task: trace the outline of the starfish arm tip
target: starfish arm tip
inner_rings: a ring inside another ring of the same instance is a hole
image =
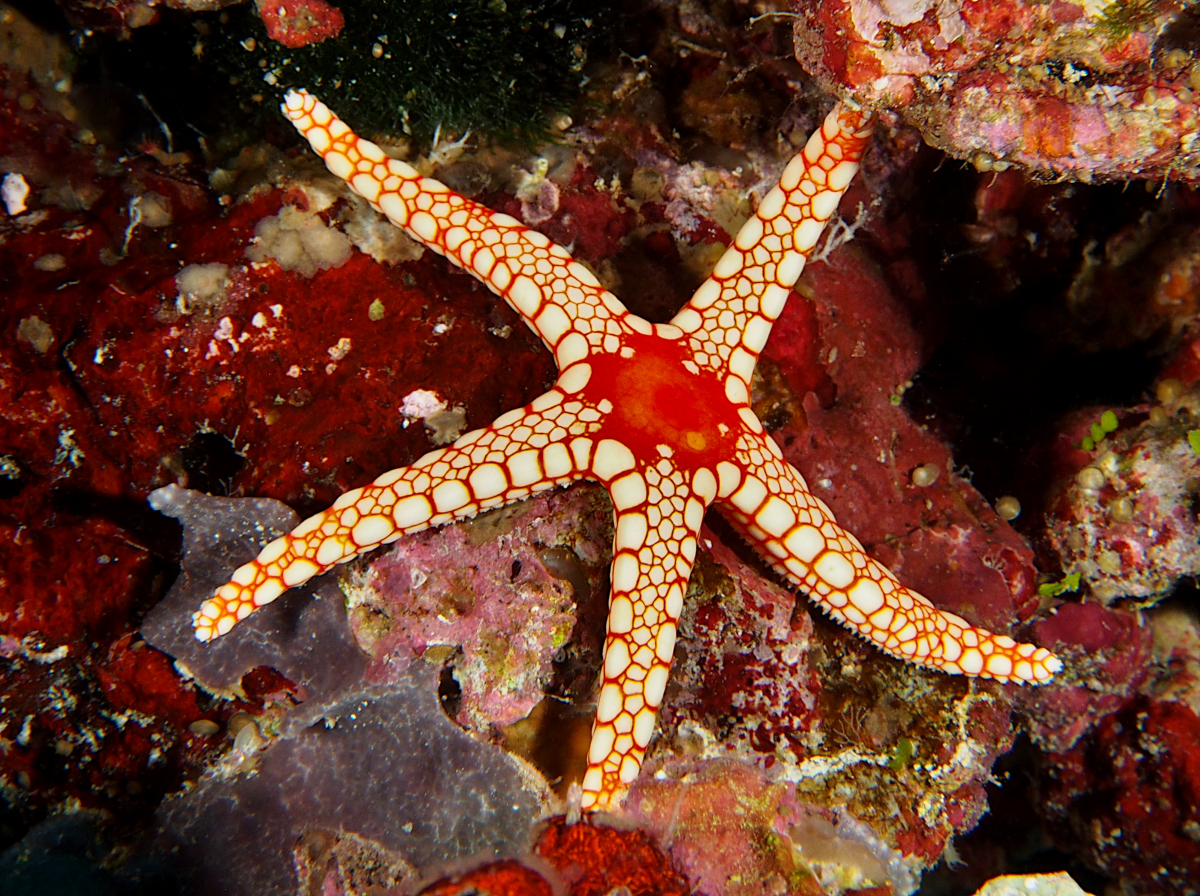
[[[294,118],[298,114],[303,113],[306,100],[311,96],[303,87],[298,89],[289,89],[285,95],[280,107],[283,113],[290,118]]]
[[[202,615],[202,611],[198,611],[192,614],[192,623],[194,627],[193,633],[196,640],[205,643],[212,640],[217,635],[213,626],[213,619],[206,615]]]
[[[1052,677],[1064,669],[1064,665],[1061,659],[1052,653],[1048,653],[1045,657],[1040,660],[1040,665],[1047,673],[1046,678],[1035,682],[1040,684]]]

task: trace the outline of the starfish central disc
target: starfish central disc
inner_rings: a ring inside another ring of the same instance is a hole
[[[603,356],[592,359],[593,375],[585,395],[609,398],[614,408],[605,421],[605,431],[628,446],[636,456],[649,457],[668,452],[681,467],[714,469],[717,463],[733,454],[740,425],[737,406],[728,399],[723,385],[707,371],[699,371],[690,361],[682,345],[656,337],[637,335],[626,340],[629,356]]]

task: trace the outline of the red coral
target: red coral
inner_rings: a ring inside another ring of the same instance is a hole
[[[588,821],[570,825],[560,818],[552,821],[538,840],[535,851],[568,880],[570,896],[603,896],[622,886],[630,896],[686,896],[691,892],[686,882],[671,866],[670,862],[641,831],[621,831]]]
[[[257,10],[265,25],[269,37],[286,47],[293,48],[314,44],[339,36],[344,26],[344,17],[341,11],[324,0],[256,0]]]
[[[508,860],[491,864],[471,872],[441,881],[421,890],[419,896],[462,896],[473,893],[486,893],[492,896],[552,896],[554,890],[541,875],[513,860]]]
[[[135,598],[145,591],[149,562],[146,552],[130,544],[120,528],[102,519],[59,519],[57,525],[34,529],[0,519],[0,634],[19,637],[36,632],[51,643],[60,644],[89,636],[102,638],[124,629]]]
[[[1087,7],[1069,2],[950,0],[936,4],[804,3],[796,32],[797,59],[830,88],[900,110],[929,142],[960,158],[1001,158],[1038,170],[1102,178],[1198,176],[1195,163],[1181,161],[1180,140],[1186,147],[1200,114],[1185,68],[1171,62],[1166,43],[1156,59],[1151,57],[1159,35],[1181,21],[1181,7],[1165,1]]]
[[[113,708],[119,711],[134,711],[159,718],[182,729],[202,716],[196,700],[195,692],[181,680],[174,668],[171,658],[140,641],[134,641],[132,635],[125,635],[111,646],[105,663],[97,668],[98,677]]]
[[[1101,722],[1093,734],[1072,751],[1049,756],[1042,774],[1042,784],[1058,837],[1087,851],[1091,864],[1106,873],[1135,882],[1147,892],[1166,894],[1194,894],[1194,882],[1200,879],[1200,720],[1185,704],[1139,697]]]

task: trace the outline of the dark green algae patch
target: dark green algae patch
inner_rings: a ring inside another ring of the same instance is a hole
[[[243,108],[273,107],[288,89],[304,87],[320,97],[357,132],[369,138],[410,136],[426,143],[439,131],[460,136],[469,130],[503,140],[524,142],[548,135],[553,118],[564,113],[579,96],[588,79],[584,70],[591,52],[612,34],[613,7],[584,0],[408,0],[404,3],[364,0],[338,4],[346,21],[338,37],[293,49],[271,40],[252,6],[230,9],[211,20],[206,43],[212,65],[228,78]]]

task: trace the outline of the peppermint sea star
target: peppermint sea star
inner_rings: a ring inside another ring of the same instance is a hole
[[[196,638],[210,641],[286,590],[384,543],[584,478],[604,484],[615,508],[615,534],[603,675],[582,791],[584,810],[614,806],[639,770],[666,687],[680,615],[705,511],[713,504],[781,576],[805,590],[826,613],[897,658],[947,672],[1015,682],[1045,683],[1062,665],[1048,650],[980,629],[934,606],[865,553],[783,456],[747,403],[755,362],[815,243],[858,168],[873,129],[870,114],[840,103],[794,159],[689,302],[666,324],[652,324],[631,313],[564,249],[513,219],[472,202],[357,136],[323,104],[303,90],[288,92],[282,109],[331,170],[409,235],[473,274],[514,308],[554,354],[560,377],[547,393],[456,441],[339,498],[331,507],[265,547],[194,613]]]

